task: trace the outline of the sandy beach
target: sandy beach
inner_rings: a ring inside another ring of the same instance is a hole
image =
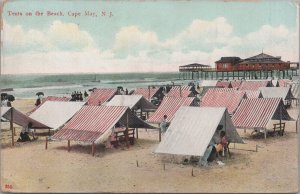
[[[194,192],[203,193],[208,192],[253,193],[257,192],[264,193],[282,193],[298,191],[298,135],[295,128],[295,122],[287,122],[284,136],[269,136],[265,141],[263,135],[257,136],[251,136],[251,131],[238,130],[239,134],[243,137],[246,144],[230,145],[232,158],[223,158],[224,166],[213,164],[206,168],[191,164],[187,165],[179,164],[176,158],[169,158],[160,156],[153,153],[158,144],[158,132],[154,130],[139,129],[139,138],[134,145],[124,149],[107,149],[102,145],[97,145],[95,157],[91,156],[91,146],[71,141],[71,151],[67,153],[67,141],[50,141],[45,151],[45,137],[39,137],[37,141],[22,143],[16,143],[15,147],[10,147],[11,135],[8,122],[1,126],[1,189],[5,192],[169,192],[173,193],[180,192],[190,193]],[[34,100],[26,99],[17,99],[12,105],[25,113],[33,108]],[[288,111],[294,119],[298,113],[298,107],[292,107]],[[15,140],[16,140],[21,129],[17,126]],[[258,145],[258,152],[255,151]]]

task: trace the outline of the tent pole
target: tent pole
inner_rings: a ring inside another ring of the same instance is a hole
[[[267,135],[267,131],[265,127],[264,132],[264,139],[266,140]]]
[[[92,156],[96,155],[95,154],[95,142],[93,140],[92,147]]]
[[[68,152],[70,152],[70,140],[68,140]]]
[[[138,139],[138,128],[136,128],[136,139]]]
[[[159,132],[159,142],[161,142],[161,131],[160,124],[158,124]]]
[[[13,122],[13,108],[11,108],[11,113],[10,117],[11,115],[10,124],[10,129],[12,133],[12,146],[14,146],[14,135]]]
[[[129,122],[128,114],[128,110],[127,112],[126,117],[126,124],[125,137],[127,148],[129,148],[128,137]]]
[[[150,102],[150,86],[148,86],[148,99]]]
[[[48,144],[48,137],[46,137],[45,146],[46,151],[47,150]]]

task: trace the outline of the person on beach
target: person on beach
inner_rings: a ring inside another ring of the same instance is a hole
[[[23,127],[20,133],[20,136],[18,140],[16,141],[20,142],[31,141],[30,137],[29,136],[29,132],[33,132],[32,127],[32,123],[30,121],[27,126]],[[34,134],[34,132],[33,134],[33,138],[35,139]]]
[[[84,98],[87,98],[88,96],[88,94],[85,90],[84,92]]]
[[[169,125],[169,123],[167,121],[167,115],[164,115],[163,118],[162,122],[160,124],[161,132],[164,133],[165,133]]]
[[[219,152],[224,150],[224,148],[228,143],[228,142],[225,131],[221,129],[224,127],[222,125],[218,125],[217,129],[211,140],[208,145],[206,150],[203,155],[203,156],[199,161],[199,165],[204,166],[208,166],[208,162],[211,162],[217,158]],[[217,134],[221,133],[220,134],[220,135]]]

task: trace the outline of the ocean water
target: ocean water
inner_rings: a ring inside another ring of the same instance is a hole
[[[183,80],[185,81],[179,79],[179,73],[125,73],[121,74],[50,74],[38,75],[34,74],[30,75],[1,75],[0,79],[1,83],[1,88],[13,88],[13,91],[5,92],[13,95],[17,98],[36,98],[36,92],[44,92],[46,96],[52,95],[59,96],[70,96],[73,91],[80,91],[82,92],[87,91],[92,88],[115,88],[121,86],[130,90],[140,87],[146,87],[149,85],[172,84],[173,82],[176,84],[184,84],[189,82],[189,80]]]

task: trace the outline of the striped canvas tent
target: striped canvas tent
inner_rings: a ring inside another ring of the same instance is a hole
[[[53,130],[57,130],[58,129],[66,123],[76,112],[80,110],[80,108],[86,103],[84,102],[74,102],[54,101],[47,101],[41,105],[37,110],[30,115],[30,118],[34,119],[47,125],[53,129]]]
[[[263,96],[260,90],[240,90],[238,91],[242,91],[246,92],[247,98],[263,98]]]
[[[240,86],[239,89],[240,90],[257,90],[261,87],[269,87],[271,86],[271,82],[268,80],[262,80],[260,81],[243,81]]]
[[[155,153],[164,154],[168,154],[196,156],[203,156],[204,153],[209,143],[213,136],[216,132],[218,125],[222,125],[230,142],[237,143],[243,143],[243,141],[237,132],[231,120],[226,108],[207,107],[181,107],[176,113],[174,118],[158,147],[156,148]]]
[[[27,126],[31,121],[32,124],[32,128],[37,129],[47,129],[52,128],[45,124],[34,119],[24,114],[13,107],[1,107],[1,118],[8,119],[6,120],[12,121],[16,124],[23,127]]]
[[[212,91],[228,92],[233,92],[237,91],[237,88],[211,88],[207,90]]]
[[[203,107],[226,107],[228,110],[229,114],[233,114],[240,103],[242,99],[247,97],[245,92],[241,91],[237,91],[233,92],[229,91],[217,91],[211,90],[209,89],[206,93],[201,100],[200,106]]]
[[[105,88],[101,89],[95,89],[90,95],[87,100],[88,105],[97,105],[95,106],[101,105],[106,102],[113,98],[113,96],[117,94],[118,93],[117,89]]]
[[[194,94],[191,90],[191,88],[193,87],[189,86],[183,85],[185,86],[173,86],[169,92],[167,94],[168,97],[193,97],[194,95]]]
[[[293,82],[291,80],[287,79],[279,79],[278,82],[278,86],[281,87],[286,87],[290,84],[289,83]]]
[[[229,81],[218,81],[216,85],[216,87],[225,88],[232,88],[231,82]]]
[[[138,88],[135,90],[134,91],[132,95],[141,95],[146,99],[150,101],[151,99],[159,93],[160,89],[161,88]]]
[[[154,127],[146,123],[142,120],[135,116],[128,107],[122,106],[83,106],[65,126],[55,134],[53,136],[54,139],[69,140],[79,141],[86,142],[94,142],[96,143],[105,141],[109,136],[112,132],[112,130],[117,123],[121,125],[126,126],[128,120],[128,127],[133,128],[148,128],[153,129]]]
[[[232,88],[239,88],[240,84],[241,86],[242,80],[233,80],[231,81],[230,81]]]
[[[49,96],[45,97],[47,98],[43,98],[41,104],[37,106],[32,110],[26,113],[26,115],[30,115],[31,114],[35,111],[41,106],[42,106],[42,104],[48,101],[70,101],[71,99],[71,97],[65,97]]]
[[[290,100],[294,97],[291,91],[291,88],[289,87],[262,87],[258,89],[261,91],[261,92],[264,98],[282,98],[284,100]]]
[[[265,131],[265,138],[266,136],[266,130],[268,123],[272,120],[293,120],[289,115],[284,106],[283,102],[281,98],[254,98],[252,99],[243,99],[232,118],[233,123],[235,127],[239,128],[261,130],[261,129]]]
[[[116,95],[105,105],[108,106],[127,106],[131,109],[138,110],[136,109],[147,110],[155,110],[157,107],[144,98],[142,95]]]
[[[194,97],[164,97],[160,105],[157,110],[153,113],[147,121],[150,123],[161,123],[162,120],[164,115],[167,115],[167,122],[171,122],[177,110],[182,106],[197,106],[197,104]]]

